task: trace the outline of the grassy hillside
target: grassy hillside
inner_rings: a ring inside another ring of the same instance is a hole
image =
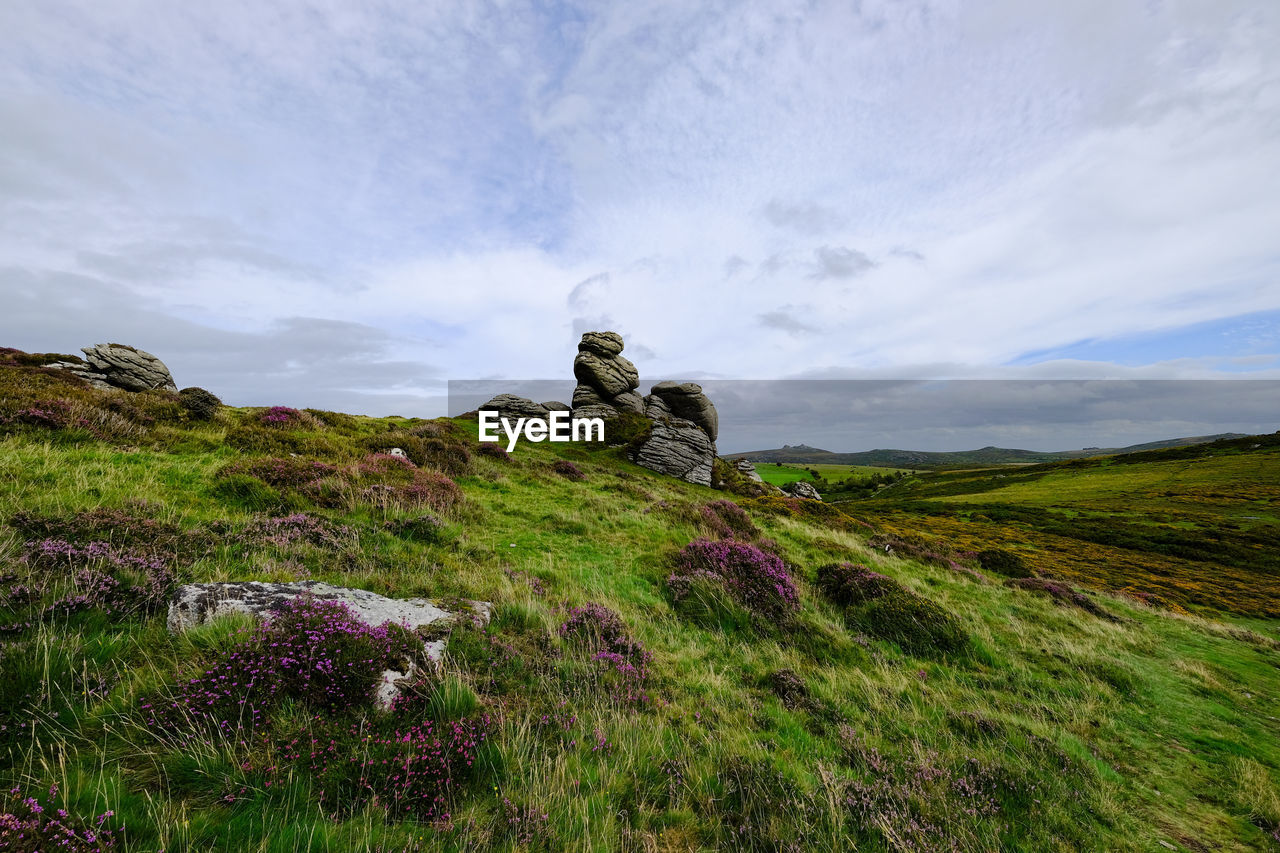
[[[845,480],[864,481],[874,476],[882,476],[908,470],[870,466],[844,465],[815,463],[811,464],[779,463],[761,463],[755,467],[764,481],[779,486],[802,480],[818,485],[837,483]],[[816,472],[820,476],[816,478],[812,475]]]
[[[1280,618],[1280,522],[1280,433],[1115,457],[1020,468],[921,474],[876,492],[870,499],[839,504],[847,512],[872,515],[883,526],[962,549],[977,550],[994,546],[1016,551],[1031,568],[1097,587],[1139,595],[1173,608],[1226,610],[1253,617]]]
[[[211,418],[168,394],[97,393],[10,357],[0,376],[0,758],[1,818],[78,850],[200,851],[603,850],[1280,850],[1280,675],[1276,620],[1204,610],[1196,614],[1035,578],[958,540],[924,540],[913,524],[952,516],[860,503],[854,511],[778,497],[745,499],[667,479],[626,463],[620,448],[523,443],[510,458],[476,442],[474,422],[360,418],[319,411],[220,409]],[[230,619],[175,637],[165,630],[165,599],[173,583],[196,580],[312,578],[392,595],[494,601],[494,621],[453,627],[447,660],[388,713],[370,706],[373,665],[402,656],[413,644],[391,630],[375,636],[304,604],[261,629]],[[992,520],[987,538],[1009,553],[1032,553],[1022,529]],[[920,502],[960,507],[963,494],[921,493]],[[377,452],[404,447],[413,467]],[[1017,495],[1003,506],[1039,506]]]

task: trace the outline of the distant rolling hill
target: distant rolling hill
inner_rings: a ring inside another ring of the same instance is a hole
[[[829,464],[889,467],[946,467],[972,465],[1031,464],[1107,455],[1117,455],[1243,438],[1244,434],[1227,433],[1208,436],[1183,437],[1114,448],[1097,447],[1051,452],[1045,452],[1003,448],[991,446],[969,451],[937,452],[885,449],[846,453],[838,453],[805,445],[785,445],[781,448],[728,454],[724,458],[733,459],[745,458],[755,462],[776,462],[806,464]]]

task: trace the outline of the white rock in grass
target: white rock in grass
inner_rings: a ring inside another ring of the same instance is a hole
[[[339,602],[347,606],[359,620],[373,627],[389,622],[402,625],[411,630],[436,624],[446,627],[460,618],[469,618],[483,625],[488,623],[491,611],[490,602],[468,601],[469,613],[445,610],[430,600],[420,598],[394,599],[364,590],[338,587],[315,581],[280,583],[243,581],[233,582],[188,584],[176,588],[170,603],[167,624],[171,632],[178,633],[229,613],[243,613],[264,619],[289,601],[303,595],[324,601]],[[411,663],[408,672],[383,671],[377,693],[377,703],[387,708],[398,693],[400,682],[415,675],[416,669]],[[446,644],[445,638],[423,642],[429,660],[440,661]]]

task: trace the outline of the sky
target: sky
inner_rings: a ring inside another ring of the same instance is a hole
[[[373,414],[443,415],[447,379],[567,378],[583,330],[618,330],[643,378],[1280,378],[1280,50],[1280,9],[1272,0],[1196,2],[793,2],[369,3],[254,0],[185,5],[147,0],[19,1],[0,7],[0,346],[63,352],[114,340],[158,354],[181,386],[202,385],[232,404],[312,406]]]

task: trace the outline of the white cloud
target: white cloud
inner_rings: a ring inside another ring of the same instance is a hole
[[[1275,236],[1280,214],[1280,24],[1270,3],[1164,4],[1093,2],[1055,7],[934,2],[813,3],[801,11],[769,2],[578,4],[547,10],[525,2],[398,4],[233,2],[207,7],[122,1],[6,5],[0,14],[0,212],[0,262],[16,272],[5,286],[39,300],[41,283],[72,275],[109,305],[289,345],[288,318],[349,323],[384,333],[380,360],[436,364],[440,375],[567,376],[578,330],[606,322],[624,333],[648,372],[754,377],[872,369],[915,372],[946,363],[982,372],[1031,352],[1280,308]],[[65,339],[63,317],[0,318],[0,337]],[[350,354],[363,367],[343,380],[368,392],[398,388],[399,374]],[[1243,365],[1182,361],[1177,371],[1238,370]],[[185,336],[173,336],[165,360],[183,362]],[[79,325],[86,345],[109,336]]]

